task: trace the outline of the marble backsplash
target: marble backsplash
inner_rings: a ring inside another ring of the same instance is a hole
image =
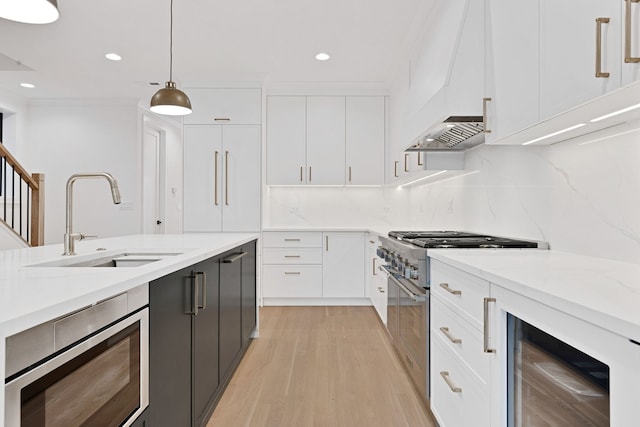
[[[553,249],[636,263],[640,263],[640,129],[640,122],[631,126],[625,125],[549,146],[480,146],[466,153],[464,175],[435,183],[418,185],[402,190],[395,187],[371,188],[286,188],[270,187],[266,191],[265,227],[363,227],[379,229],[407,228],[418,229],[460,229],[478,232],[548,241]]]

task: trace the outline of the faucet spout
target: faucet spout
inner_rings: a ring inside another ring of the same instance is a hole
[[[72,231],[73,213],[73,184],[80,179],[96,179],[103,178],[107,180],[110,186],[112,198],[114,204],[121,204],[121,197],[117,181],[111,174],[104,172],[99,172],[97,173],[80,173],[72,175],[67,181],[66,186],[66,222],[64,238],[64,251],[63,255],[75,255],[75,240],[81,240],[85,237],[79,233],[75,233]]]

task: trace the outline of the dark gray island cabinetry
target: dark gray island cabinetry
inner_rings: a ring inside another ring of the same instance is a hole
[[[189,427],[206,425],[227,384],[250,342],[250,336],[256,325],[256,240],[151,282],[149,288],[150,321],[149,414],[150,425],[154,427]]]

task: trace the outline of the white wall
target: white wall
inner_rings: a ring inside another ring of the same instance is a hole
[[[496,146],[482,146],[466,153],[465,173],[474,173],[463,177],[429,185],[418,186],[411,189],[411,226],[423,229],[458,228],[478,232],[548,241],[553,249],[636,263],[640,263],[640,131],[640,123],[635,123],[632,128],[616,128],[546,147]]]
[[[26,141],[27,152],[26,160],[29,170],[44,173],[46,182],[45,207],[45,244],[61,243],[65,229],[65,183],[71,174],[81,172],[111,172],[119,183],[123,205],[113,205],[108,184],[105,180],[89,180],[77,181],[74,185],[74,231],[104,237],[139,233],[141,229],[140,159],[141,151],[138,108],[137,100],[83,101],[60,100],[56,101],[38,101],[31,104],[28,113],[29,126]]]
[[[3,114],[3,132],[4,134],[2,143],[6,146],[13,155],[20,160],[23,150],[23,143],[25,136],[27,126],[26,121],[27,104],[26,99],[4,91],[0,91],[0,110]]]
[[[410,192],[395,188],[365,187],[267,187],[265,197],[267,208],[267,215],[263,223],[263,228],[312,227],[343,227],[385,229],[409,226],[410,217],[408,209]]]

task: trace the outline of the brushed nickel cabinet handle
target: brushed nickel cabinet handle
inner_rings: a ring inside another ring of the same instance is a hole
[[[204,272],[196,272],[195,275],[197,276],[201,276],[202,278],[202,295],[201,293],[202,300],[202,304],[198,304],[198,308],[203,310],[206,309],[207,289],[206,273]]]
[[[456,295],[462,295],[462,291],[458,290],[454,290],[450,288],[448,283],[440,283],[440,285],[439,286],[451,294]]]
[[[461,344],[462,342],[462,340],[458,338],[454,338],[449,331],[449,328],[447,327],[439,327],[440,330],[452,343],[457,344]]]
[[[291,258],[295,259],[300,258],[302,257],[298,255],[284,255],[284,258],[291,259]]]
[[[284,272],[285,275],[299,275],[302,273],[298,272]]]
[[[408,165],[408,159],[409,155],[410,154],[406,153],[404,155],[404,172],[409,172]]]
[[[217,207],[219,205],[218,196],[218,189],[219,161],[219,152],[215,151],[214,180],[214,202]]]
[[[302,240],[299,238],[285,238],[284,241],[287,242],[299,242]]]
[[[486,98],[483,98],[483,113],[484,133],[489,133],[493,132],[489,129],[487,119],[488,121],[487,110],[487,106],[488,102],[492,101],[492,98],[488,97],[484,97]]]
[[[312,168],[313,167],[309,166],[309,172],[308,181],[311,182],[312,180]]]
[[[398,167],[399,161],[394,161],[394,177],[399,177],[398,172]]]
[[[218,122],[221,121],[229,122],[232,120],[229,118],[214,118],[214,121]]]
[[[303,166],[301,166],[300,169],[300,182],[303,182]]]
[[[222,260],[223,263],[233,263],[240,259],[241,259],[249,253],[245,251],[242,251],[242,252],[232,255]]]
[[[325,250],[328,251],[329,249],[329,236],[325,236]]]
[[[197,279],[198,275],[193,270],[190,276],[188,276],[191,280],[192,289],[191,290],[191,311],[187,312],[187,314],[197,315],[199,307],[198,300],[198,283]]]
[[[229,169],[229,151],[225,151],[225,205],[229,205],[229,173],[228,175]]]
[[[483,351],[486,353],[496,353],[496,349],[489,348],[489,328],[490,330],[489,323],[489,303],[496,302],[496,298],[484,298],[483,301],[484,301],[483,326]]]
[[[350,165],[348,168],[348,181],[351,182],[352,180],[352,168]]]
[[[608,78],[610,75],[610,73],[602,71],[602,24],[608,24],[611,20],[608,18],[598,17],[600,18],[596,18],[596,46],[595,69],[595,78]]]
[[[373,276],[377,276],[375,265],[376,258],[374,258],[376,257],[372,258],[372,268]]]
[[[625,0],[626,4],[625,11],[625,63],[636,63],[640,62],[640,57],[632,57],[632,24],[631,3],[636,3],[640,2],[640,0]]]
[[[458,387],[455,386],[449,377],[449,375],[450,375],[448,371],[441,371],[440,374],[441,376],[449,387],[452,392],[456,393],[460,393],[462,392],[462,388]]]

